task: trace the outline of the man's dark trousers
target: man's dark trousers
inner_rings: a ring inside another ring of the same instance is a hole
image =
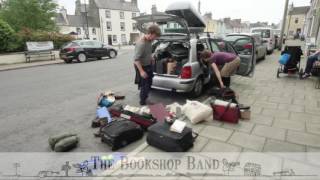
[[[314,55],[309,57],[308,57],[306,66],[305,70],[305,74],[306,73],[310,74],[313,66],[314,62],[318,60],[318,55]]]
[[[141,76],[140,83],[140,103],[141,105],[145,105],[146,104],[146,100],[148,97],[152,84],[153,74],[153,70],[151,65],[149,66],[143,66],[143,68],[146,73],[148,77],[145,79],[142,77]]]

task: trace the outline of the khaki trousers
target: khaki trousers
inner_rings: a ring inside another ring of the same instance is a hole
[[[234,74],[240,65],[240,58],[238,57],[236,58],[230,62],[225,64],[224,63],[223,69],[222,67],[220,74],[221,72],[221,77],[229,77]]]

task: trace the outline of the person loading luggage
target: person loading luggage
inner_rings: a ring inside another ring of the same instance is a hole
[[[238,68],[240,65],[240,58],[236,55],[231,53],[223,52],[211,52],[207,50],[205,50],[201,53],[200,57],[204,63],[206,63],[211,66],[219,82],[221,88],[229,87],[230,85],[230,76],[235,73]],[[220,66],[221,72],[219,69]]]
[[[305,70],[303,76],[302,74],[302,79],[305,79],[311,76],[311,72],[313,65],[319,58],[320,61],[320,49],[318,50],[314,53],[308,57],[306,64]]]
[[[140,105],[147,105],[146,101],[148,97],[149,92],[151,88],[153,75],[153,69],[154,59],[152,56],[152,42],[159,37],[160,37],[161,33],[161,32],[160,28],[156,25],[150,25],[148,28],[147,32],[137,43],[135,47],[134,56],[134,63],[136,71],[136,76],[135,83],[138,84],[138,88],[140,89]]]

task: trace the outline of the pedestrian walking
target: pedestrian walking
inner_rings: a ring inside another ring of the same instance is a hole
[[[154,59],[152,56],[152,42],[160,36],[161,34],[160,28],[156,25],[152,25],[148,27],[147,32],[136,44],[135,46],[134,59],[134,63],[136,71],[136,76],[135,83],[138,84],[138,88],[140,89],[140,105],[145,105],[147,104],[147,100],[152,83],[153,75],[153,71]]]

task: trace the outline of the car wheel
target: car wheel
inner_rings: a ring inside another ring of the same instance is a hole
[[[117,52],[114,50],[110,50],[109,53],[109,57],[111,58],[115,58],[117,56]]]
[[[87,58],[86,54],[82,53],[79,53],[77,57],[77,60],[80,62],[86,62]]]
[[[198,78],[196,81],[196,82],[192,91],[192,93],[191,91],[193,97],[198,97],[202,94],[203,88],[203,82],[201,78]]]

